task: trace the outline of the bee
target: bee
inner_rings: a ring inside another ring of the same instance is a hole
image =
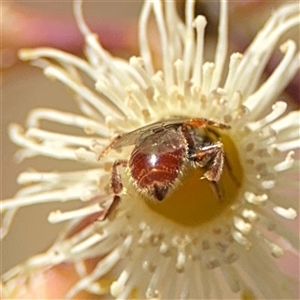
[[[172,119],[154,123],[125,134],[116,136],[106,148],[99,154],[99,160],[105,156],[111,149],[118,149],[126,146],[135,145],[128,160],[122,159],[116,160],[112,166],[110,185],[114,195],[113,202],[106,212],[105,219],[117,205],[120,200],[120,195],[124,189],[119,168],[127,168],[131,181],[138,192],[146,197],[157,201],[161,201],[171,193],[176,187],[176,183],[179,177],[183,176],[185,168],[189,165],[195,168],[204,168],[205,171],[203,177],[213,184],[219,199],[223,198],[218,183],[222,175],[225,159],[224,148],[217,130],[228,130],[231,126],[204,118],[183,118],[181,119]]]

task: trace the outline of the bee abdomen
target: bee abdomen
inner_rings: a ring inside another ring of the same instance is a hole
[[[158,200],[163,200],[168,193],[169,189],[173,184],[178,177],[178,173],[182,166],[183,162],[182,157],[183,153],[183,149],[176,149],[171,152],[158,155],[153,154],[148,154],[137,151],[132,156],[130,163],[131,176],[137,186],[143,190],[146,189],[148,190],[149,196],[156,198]]]

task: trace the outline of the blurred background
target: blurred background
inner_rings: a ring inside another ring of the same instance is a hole
[[[70,170],[75,169],[79,166],[73,162],[53,160],[39,157],[26,160],[19,164],[15,164],[14,155],[19,148],[10,141],[7,131],[9,124],[15,122],[24,126],[29,112],[36,107],[56,108],[65,111],[78,112],[71,95],[63,85],[58,82],[51,82],[45,77],[40,69],[18,60],[17,55],[17,50],[22,47],[50,46],[59,48],[75,54],[82,55],[83,40],[78,30],[74,20],[72,8],[72,1],[38,1],[32,2],[26,1],[2,2],[2,25],[3,38],[1,51],[2,99],[1,132],[2,141],[1,154],[1,175],[2,185],[1,198],[5,199],[11,197],[18,191],[19,187],[16,180],[19,173],[32,168],[42,170]],[[1,244],[2,256],[2,273],[31,256],[47,249],[52,243],[58,231],[64,224],[52,225],[47,222],[47,217],[50,212],[57,209],[58,203],[27,207],[18,211],[10,232]],[[137,55],[136,28],[133,24],[137,18],[140,10],[141,2],[117,1],[99,1],[91,3],[85,3],[84,10],[87,19],[92,28],[104,36],[103,44],[115,53],[126,56],[133,51]],[[63,209],[69,207],[69,204],[58,204]]]
[[[50,107],[66,111],[77,112],[71,96],[65,88],[59,82],[51,82],[43,76],[42,71],[25,63],[18,61],[16,54],[18,49],[24,47],[50,46],[59,48],[75,54],[81,55],[83,40],[78,31],[73,17],[71,1],[10,1],[1,3],[1,21],[2,37],[1,60],[1,77],[2,101],[1,136],[2,140],[1,153],[1,174],[2,184],[1,199],[11,198],[19,189],[16,181],[18,174],[22,171],[30,169],[50,170],[69,170],[76,169],[77,165],[72,162],[64,162],[39,158],[28,159],[20,164],[14,164],[14,153],[19,149],[9,140],[7,129],[10,123],[14,122],[24,125],[29,111],[37,107]],[[3,272],[33,255],[45,250],[50,246],[59,230],[64,224],[52,225],[47,222],[47,216],[52,210],[69,208],[69,204],[55,204],[40,205],[24,208],[19,211],[14,221],[10,232],[1,245],[2,255],[1,267]],[[136,22],[142,1],[86,1],[84,5],[85,18],[93,31],[98,32],[103,45],[116,55],[127,57],[138,54]],[[231,51],[243,51],[272,10],[282,2],[240,1],[232,1],[230,5],[231,35]],[[218,12],[218,1],[204,1],[199,7],[199,12],[204,13],[208,18],[207,36],[209,40],[208,53],[213,53],[212,49],[215,41]],[[299,96],[299,73],[281,99],[289,101],[294,108],[298,106]],[[295,33],[295,38],[299,43],[299,29]],[[178,2],[179,10],[183,3]],[[272,69],[272,63],[266,73]]]

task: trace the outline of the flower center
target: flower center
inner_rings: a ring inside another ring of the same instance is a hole
[[[181,184],[168,196],[162,202],[154,201],[145,201],[150,209],[163,216],[185,226],[197,226],[210,221],[223,213],[230,206],[234,203],[237,198],[238,193],[243,181],[243,170],[239,160],[238,152],[233,142],[229,136],[222,134],[221,136],[224,147],[226,157],[222,174],[220,180],[215,184],[202,177],[206,170],[203,168],[194,168],[190,167],[185,175],[181,180]]]

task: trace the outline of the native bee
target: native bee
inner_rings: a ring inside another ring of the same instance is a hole
[[[225,157],[223,145],[214,129],[231,129],[228,125],[204,118],[186,118],[182,119],[173,119],[154,123],[125,134],[115,137],[109,145],[99,154],[99,160],[112,149],[117,149],[126,146],[135,145],[128,160],[123,159],[115,161],[112,166],[111,179],[110,185],[114,194],[114,199],[106,214],[105,218],[119,201],[123,188],[122,180],[119,170],[120,167],[127,168],[131,180],[137,191],[147,197],[156,200],[161,201],[172,191],[175,182],[182,172],[183,168],[188,164],[196,168],[205,168],[205,172],[202,176],[214,185],[219,198],[221,198],[221,193],[218,185],[223,169]],[[214,140],[211,135],[215,136]]]

